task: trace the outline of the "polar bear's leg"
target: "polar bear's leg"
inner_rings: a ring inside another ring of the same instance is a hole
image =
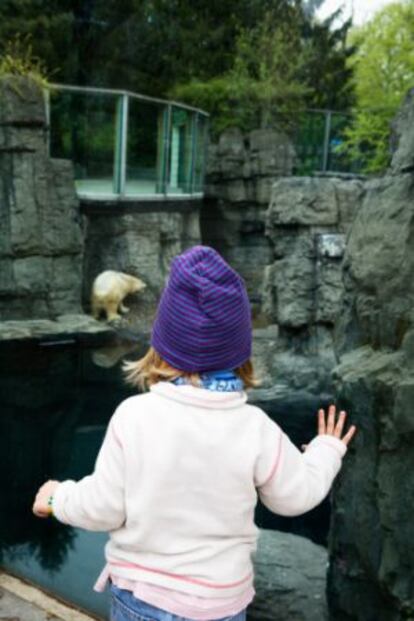
[[[112,299],[106,301],[105,308],[107,316],[107,320],[110,321],[116,320],[121,318],[121,317],[118,313],[118,304],[119,304],[118,300],[114,300]]]
[[[91,301],[91,313],[93,317],[97,320],[99,320],[100,316],[100,314],[103,309],[101,302],[99,300],[92,296]]]
[[[125,314],[129,312],[131,310],[127,307],[121,302],[119,307],[119,311]]]

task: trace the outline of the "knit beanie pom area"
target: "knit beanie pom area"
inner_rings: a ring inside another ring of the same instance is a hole
[[[250,306],[244,281],[224,260],[216,250],[206,246],[196,246],[175,257],[172,263],[169,277],[159,303],[157,314],[153,327],[151,343],[154,348],[171,366],[186,372],[198,372],[238,368],[251,357],[252,337],[251,315]]]

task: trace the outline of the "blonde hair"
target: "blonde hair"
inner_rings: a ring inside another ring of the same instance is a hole
[[[136,361],[126,361],[123,365],[123,369],[128,383],[143,390],[160,381],[172,381],[182,376],[189,383],[195,386],[201,386],[200,374],[182,371],[173,367],[168,363],[151,346],[145,356]],[[255,378],[254,373],[253,365],[250,359],[234,370],[234,371],[243,382],[246,389],[255,387],[259,385],[259,381]]]

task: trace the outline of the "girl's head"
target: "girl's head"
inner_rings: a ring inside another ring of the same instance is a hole
[[[217,370],[230,369],[238,370],[247,387],[252,386],[254,382],[251,362],[252,334],[250,305],[243,280],[223,259],[214,249],[204,246],[195,246],[174,259],[166,286],[162,294],[152,332],[151,348],[143,359],[135,363],[128,363],[126,367],[130,381],[141,384],[150,384],[160,380],[169,380],[185,374],[192,383],[197,383],[199,373]]]

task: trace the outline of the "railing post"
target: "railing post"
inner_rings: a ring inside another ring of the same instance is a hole
[[[198,137],[198,130],[199,126],[198,119],[198,113],[192,111],[191,135],[192,135],[191,156],[191,165],[190,188],[190,194],[195,194],[195,187],[196,155],[196,148]]]
[[[207,163],[209,152],[209,139],[208,141],[209,133],[209,118],[204,117],[204,123],[203,146],[203,155],[201,173],[200,181],[200,185],[203,192],[204,190],[206,173],[207,171]]]
[[[163,152],[164,162],[163,171],[164,175],[163,182],[163,191],[164,195],[168,195],[168,184],[170,168],[170,160],[169,156],[170,144],[171,129],[172,117],[172,107],[169,103],[166,108],[166,119],[165,123]]]
[[[127,94],[123,94],[118,97],[116,116],[115,158],[114,161],[114,193],[123,195],[125,193],[126,177],[127,148],[128,126],[128,118],[129,98]]]
[[[331,128],[331,123],[332,111],[328,110],[325,116],[325,128],[324,135],[323,152],[322,171],[325,172],[327,171],[329,158],[329,148]]]

